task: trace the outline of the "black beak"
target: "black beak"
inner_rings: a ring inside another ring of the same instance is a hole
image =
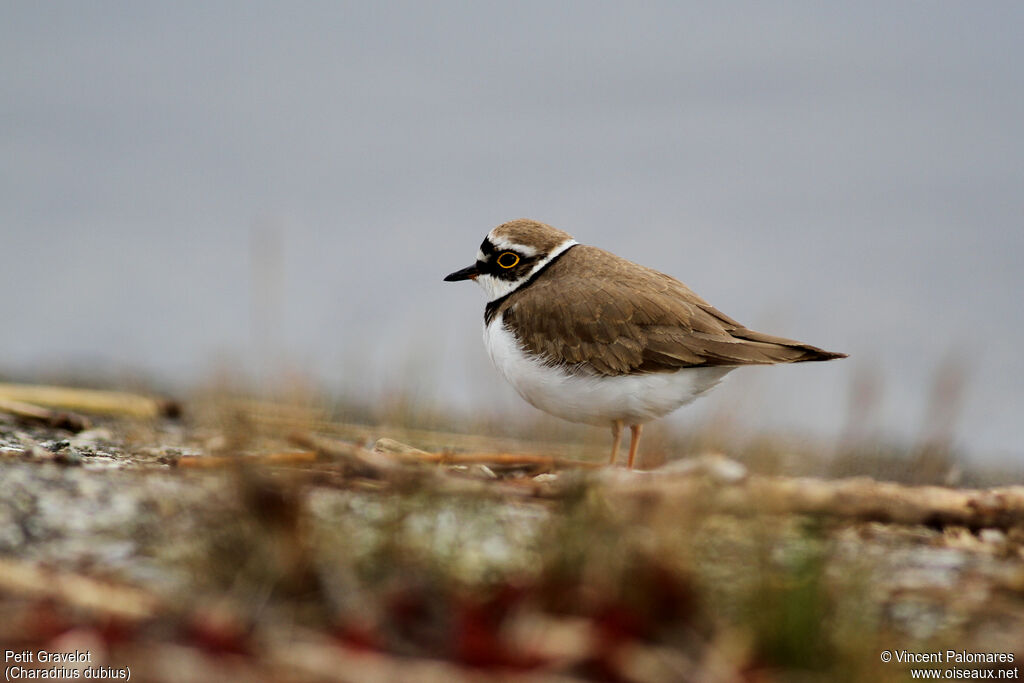
[[[470,266],[457,271],[450,274],[445,277],[444,280],[450,282],[471,279],[475,279],[480,274],[476,264]]]

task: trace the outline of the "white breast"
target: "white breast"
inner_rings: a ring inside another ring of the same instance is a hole
[[[595,375],[573,375],[559,368],[553,367],[524,352],[516,338],[504,325],[502,315],[497,315],[484,329],[484,341],[492,361],[500,373],[526,401],[537,408],[569,421],[605,426],[618,419],[628,424],[639,424],[661,417],[690,402],[715,386],[733,367],[686,368],[673,373],[654,373],[610,377]]]

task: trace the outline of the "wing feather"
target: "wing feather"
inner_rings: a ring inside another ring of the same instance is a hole
[[[690,367],[766,364],[822,360],[845,357],[801,342],[756,332],[721,313],[677,280],[598,249],[581,245],[570,249],[538,279],[509,296],[499,307],[505,325],[513,332],[525,349],[573,372],[611,376],[636,373],[671,372]]]

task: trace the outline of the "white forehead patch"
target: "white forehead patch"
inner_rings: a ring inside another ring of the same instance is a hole
[[[536,248],[529,246],[516,243],[502,237],[494,235],[493,229],[488,235],[487,238],[498,251],[511,250],[519,253],[526,257],[536,256],[538,252]]]

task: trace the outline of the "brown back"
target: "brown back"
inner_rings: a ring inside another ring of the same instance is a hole
[[[688,367],[768,364],[828,360],[845,356],[799,342],[750,330],[711,306],[678,280],[594,247],[579,245],[562,254],[537,279],[509,295],[496,310],[526,350],[574,373],[613,376],[638,373],[669,372]]]

